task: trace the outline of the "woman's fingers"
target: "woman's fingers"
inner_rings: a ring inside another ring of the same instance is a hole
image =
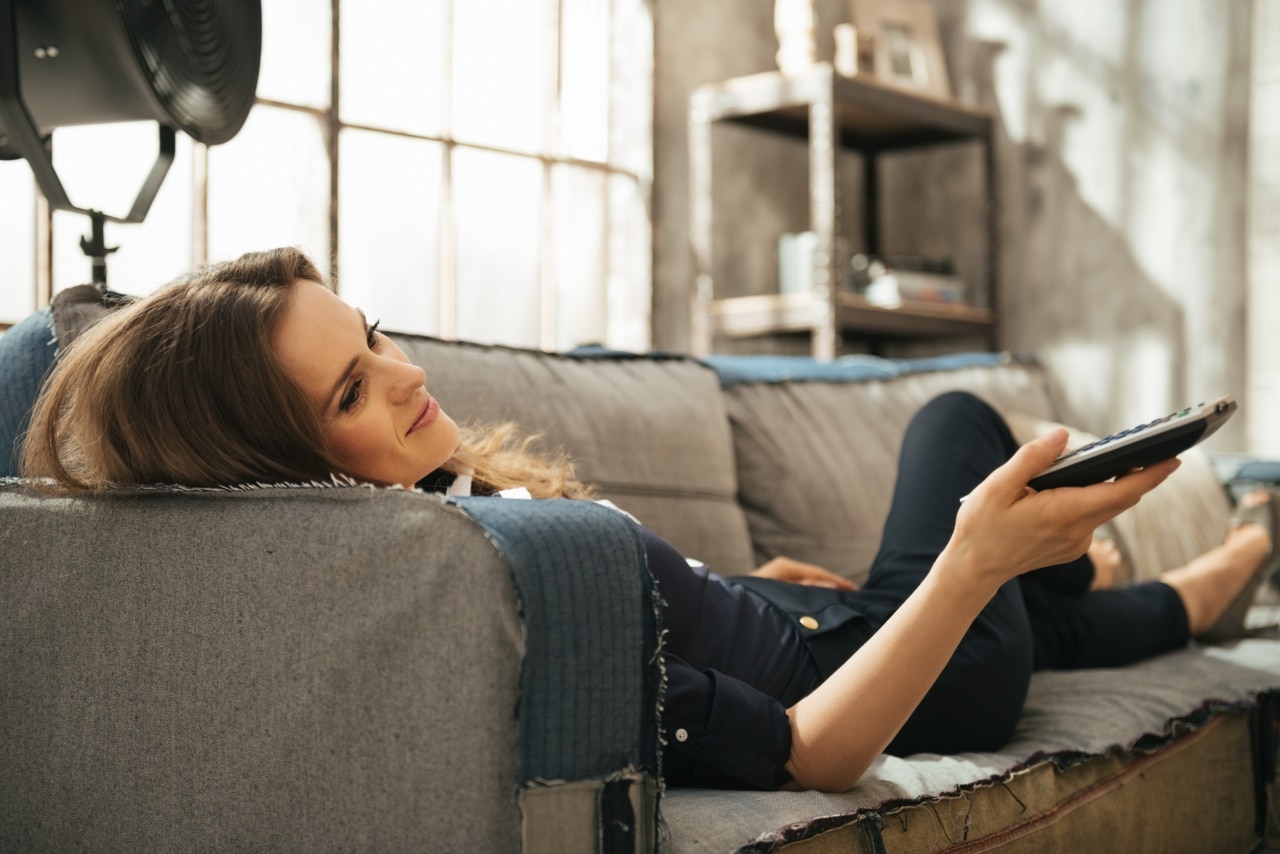
[[[1028,482],[1049,467],[1064,452],[1069,434],[1064,428],[1056,428],[1025,444],[1003,465],[994,471],[979,488],[987,487],[1010,502],[1018,500],[1026,494]]]
[[[770,578],[803,585],[829,587],[833,589],[854,590],[858,587],[847,579],[821,567],[782,556],[774,558],[751,574],[756,576]]]

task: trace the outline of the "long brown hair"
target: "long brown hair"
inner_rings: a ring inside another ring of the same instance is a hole
[[[286,248],[246,254],[237,260],[202,267],[104,319],[78,338],[61,357],[37,400],[22,453],[22,474],[55,491],[74,492],[158,483],[208,486],[316,481],[345,473],[329,449],[316,407],[285,373],[273,354],[272,335],[299,279],[326,283],[312,261],[299,249]],[[566,458],[532,453],[531,439],[510,425],[466,428],[459,451],[444,468],[470,472],[480,487],[494,490],[524,485],[537,497],[585,497],[591,491],[577,480]]]

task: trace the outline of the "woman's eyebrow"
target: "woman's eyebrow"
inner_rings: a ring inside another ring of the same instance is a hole
[[[334,400],[340,393],[348,381],[360,358],[359,353],[349,361],[345,369],[335,384],[325,400],[324,411],[329,412],[333,407]],[[361,309],[353,309],[360,318],[362,326],[367,333],[368,325],[367,318]]]

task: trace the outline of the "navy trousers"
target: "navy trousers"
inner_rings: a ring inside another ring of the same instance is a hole
[[[1072,563],[1034,571],[1004,585],[971,627],[943,673],[887,751],[899,756],[924,751],[942,753],[996,749],[1010,738],[1021,713],[1033,670],[1120,666],[1186,645],[1190,635],[1182,602],[1173,589],[1157,581],[1102,591],[1088,591],[1094,569],[1086,556]],[[885,619],[890,611],[882,603],[901,602],[922,580],[951,537],[960,500],[1016,451],[1017,445],[1003,419],[983,401],[966,393],[948,393],[928,403],[914,418],[905,434],[895,491],[880,550],[863,591],[844,595],[852,599],[868,598]]]

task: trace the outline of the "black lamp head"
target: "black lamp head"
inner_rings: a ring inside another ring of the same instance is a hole
[[[0,158],[27,158],[45,195],[55,208],[74,210],[54,173],[43,143],[57,126],[153,120],[160,124],[160,157],[131,214],[116,221],[141,221],[172,159],[175,128],[211,146],[231,139],[241,128],[254,101],[261,51],[261,0],[0,0]]]

